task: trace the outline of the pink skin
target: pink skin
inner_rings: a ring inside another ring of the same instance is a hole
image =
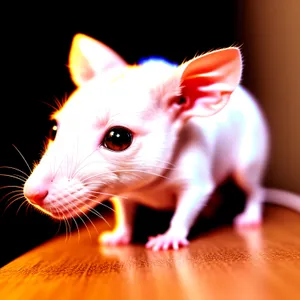
[[[300,211],[299,196],[287,192],[264,189],[261,184],[267,161],[269,148],[268,132],[265,120],[253,97],[240,84],[242,69],[240,49],[232,47],[211,52],[194,58],[177,67],[161,61],[150,61],[139,66],[131,67],[115,52],[101,43],[80,33],[73,40],[69,60],[71,76],[77,88],[60,110],[51,116],[59,123],[56,138],[50,142],[40,162],[36,166],[24,186],[24,194],[29,202],[57,219],[78,217],[111,196],[116,213],[116,227],[113,231],[104,233],[98,238],[101,244],[113,246],[131,243],[136,202],[157,209],[175,209],[169,228],[165,233],[149,238],[146,247],[155,251],[180,248],[188,245],[188,234],[196,219],[216,187],[230,174],[234,174],[239,185],[249,193],[245,209],[234,221],[236,227],[260,226],[262,219],[262,203],[266,201],[284,205]],[[132,142],[124,151],[108,150],[103,141],[114,126],[121,126],[131,131],[133,137]]]

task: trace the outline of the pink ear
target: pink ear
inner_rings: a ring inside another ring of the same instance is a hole
[[[73,39],[69,56],[69,65],[71,77],[74,83],[78,86],[93,78],[97,73],[100,73],[110,68],[118,67],[127,65],[125,61],[115,52],[111,49],[102,43],[94,39],[83,34],[76,34]]]
[[[227,103],[232,93],[239,84],[241,79],[242,69],[242,63],[240,51],[238,48],[231,47],[211,52],[193,59],[178,67],[182,68],[181,79],[182,94],[184,101],[180,106],[180,110],[177,115],[186,120],[190,117],[197,116],[209,116],[214,114],[221,110]]]

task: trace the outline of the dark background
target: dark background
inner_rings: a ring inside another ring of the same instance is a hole
[[[43,102],[54,104],[54,98],[61,99],[72,91],[74,87],[70,79],[67,67],[68,54],[73,36],[79,32],[89,35],[105,43],[125,58],[128,63],[137,62],[140,58],[153,55],[161,56],[180,64],[185,58],[192,58],[195,54],[222,47],[242,44],[238,29],[242,1],[211,1],[174,1],[170,5],[166,2],[137,2],[131,5],[129,1],[121,6],[116,2],[99,2],[93,5],[82,1],[72,5],[64,3],[59,5],[44,3],[43,7],[15,4],[2,8],[1,41],[2,59],[1,63],[2,79],[1,90],[1,145],[0,166],[9,166],[18,168],[28,173],[28,168],[12,144],[16,145],[31,166],[34,160],[38,160],[49,128],[48,115],[53,110]],[[24,198],[20,199],[5,210],[10,202],[8,197],[0,202],[0,267],[35,246],[53,237],[57,232],[59,224],[31,208],[26,210],[27,205],[23,205],[17,215],[17,211]],[[22,187],[22,182],[6,177],[0,176],[0,186],[15,185]],[[12,188],[0,189],[0,197],[16,189]],[[17,174],[2,167],[0,174]],[[62,228],[57,233],[62,233],[66,229]]]

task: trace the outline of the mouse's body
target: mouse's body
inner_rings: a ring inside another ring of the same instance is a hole
[[[172,157],[168,160],[170,167],[164,170],[163,177],[159,177],[153,182],[140,188],[128,192],[121,195],[129,199],[133,199],[142,204],[157,209],[175,209],[176,205],[176,195],[182,190],[182,186],[189,183],[184,182],[188,180],[195,180],[199,186],[204,185],[203,179],[207,176],[212,176],[213,186],[218,185],[231,175],[235,173],[242,164],[246,164],[245,157],[249,160],[258,160],[261,165],[261,177],[267,161],[268,149],[268,133],[262,113],[252,97],[243,87],[239,86],[233,93],[229,102],[219,113],[206,118],[196,117],[188,121],[181,130],[177,139]]]
[[[57,121],[57,134],[49,144],[43,156],[24,186],[24,194],[29,201],[55,218],[61,219],[75,217],[91,209],[98,203],[113,195],[112,200],[116,209],[117,221],[116,230],[100,235],[101,244],[125,244],[131,241],[133,219],[137,202],[158,209],[175,209],[169,230],[165,233],[149,239],[147,246],[155,250],[173,248],[188,244],[187,238],[190,229],[216,187],[228,176],[233,175],[237,182],[248,194],[245,209],[235,220],[236,226],[260,225],[262,215],[262,206],[264,201],[279,203],[300,211],[300,198],[290,193],[263,189],[262,182],[269,152],[269,137],[265,119],[254,99],[240,84],[242,68],[239,48],[227,48],[205,54],[177,66],[161,60],[149,60],[138,66],[129,66],[114,52],[101,43],[83,35],[77,35],[74,39],[70,55],[70,71],[77,88],[60,110],[51,117]]]

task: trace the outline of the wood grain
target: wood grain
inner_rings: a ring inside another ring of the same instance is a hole
[[[89,228],[91,236],[83,227],[80,231],[80,241],[75,231],[67,241],[64,236],[60,236],[32,250],[3,267],[0,271],[0,299],[46,299],[151,299],[232,299],[246,300],[259,299],[300,299],[300,215],[287,209],[267,206],[264,226],[261,229],[237,233],[229,226],[213,230],[206,234],[202,234],[192,241],[189,247],[179,251],[151,252],[139,244],[116,248],[101,247],[97,243],[97,235],[93,227]],[[104,222],[97,221],[99,231],[108,229]]]

